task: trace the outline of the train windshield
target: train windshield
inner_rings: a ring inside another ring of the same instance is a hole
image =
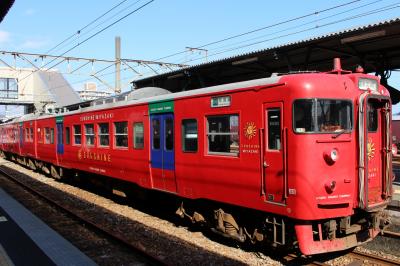
[[[351,131],[353,125],[352,102],[347,100],[319,99],[299,99],[294,102],[293,107],[293,125],[295,133],[335,133],[347,131]]]

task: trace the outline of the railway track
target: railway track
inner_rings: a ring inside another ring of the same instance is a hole
[[[89,227],[97,233],[101,232],[100,233],[108,239],[119,245],[123,246],[127,248],[133,253],[138,254],[135,263],[143,264],[160,265],[166,265],[162,260],[148,252],[138,242],[134,243],[124,238],[124,236],[111,231],[104,227],[102,224],[94,222],[86,218],[86,217],[75,210],[50,198],[44,193],[32,186],[28,185],[22,181],[14,174],[7,171],[0,167],[0,174],[7,177],[7,178],[15,183],[26,191],[43,201],[61,211],[74,220],[78,221],[78,224],[84,224],[86,228]],[[66,221],[61,222],[67,226],[69,226],[75,222]]]
[[[391,259],[385,258],[384,257],[366,253],[353,250],[352,252],[348,254],[353,260],[354,261],[350,264],[352,265],[386,265],[391,265],[396,266],[394,265],[399,265],[400,262]]]
[[[105,201],[100,199],[102,196],[94,196],[86,199],[81,195],[93,193],[84,192],[78,196],[65,192],[62,187],[70,185],[57,182],[60,186],[53,186],[36,178],[31,176],[30,170],[18,169],[19,166],[15,169],[0,164],[0,174],[6,175],[10,181],[14,181],[25,189],[39,198],[43,198],[42,206],[48,204],[65,211],[69,215],[79,220],[89,228],[93,228],[120,245],[125,247],[133,253],[138,253],[147,258],[151,265],[169,265],[204,264],[204,260],[215,264],[234,265],[244,265],[243,261],[239,258],[237,259],[233,256],[226,256],[223,252],[219,252],[215,249],[211,251],[207,248],[203,248],[192,244],[174,235],[174,233],[167,234],[152,227],[147,225],[149,222],[143,223],[128,218],[101,206],[97,206],[96,200]],[[74,187],[71,192],[76,193],[79,187]],[[118,205],[125,208],[126,202],[121,205],[114,203],[111,205]],[[139,217],[145,216],[150,217],[152,214],[143,214]],[[34,205],[32,210],[36,210]],[[9,166],[13,167],[12,162]],[[107,265],[116,265],[117,263]]]

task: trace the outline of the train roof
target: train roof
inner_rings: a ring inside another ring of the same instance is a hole
[[[71,115],[85,112],[122,107],[130,105],[134,105],[145,104],[153,102],[165,101],[187,97],[211,93],[216,93],[225,91],[238,90],[247,87],[251,87],[263,85],[270,85],[278,83],[283,76],[276,76],[258,79],[227,84],[192,90],[174,93],[170,93],[162,88],[156,88],[152,87],[150,88],[162,94],[152,93],[145,93],[145,95],[152,95],[149,97],[136,97],[140,94],[133,94],[124,98],[120,97],[115,97],[116,101],[107,103],[93,105],[93,106],[86,107],[71,111],[67,111],[54,114],[41,114],[37,113],[24,115],[9,122],[7,124],[28,121],[36,119],[44,119],[52,117]],[[164,91],[164,93],[160,92]]]

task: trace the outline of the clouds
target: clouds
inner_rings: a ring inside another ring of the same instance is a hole
[[[10,42],[11,38],[10,33],[6,31],[0,30],[0,44],[4,44]]]

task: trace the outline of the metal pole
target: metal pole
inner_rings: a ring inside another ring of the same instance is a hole
[[[116,94],[121,93],[121,80],[120,76],[121,60],[121,40],[119,36],[118,36],[116,37],[115,38],[115,66],[116,70],[115,77],[115,92]]]

